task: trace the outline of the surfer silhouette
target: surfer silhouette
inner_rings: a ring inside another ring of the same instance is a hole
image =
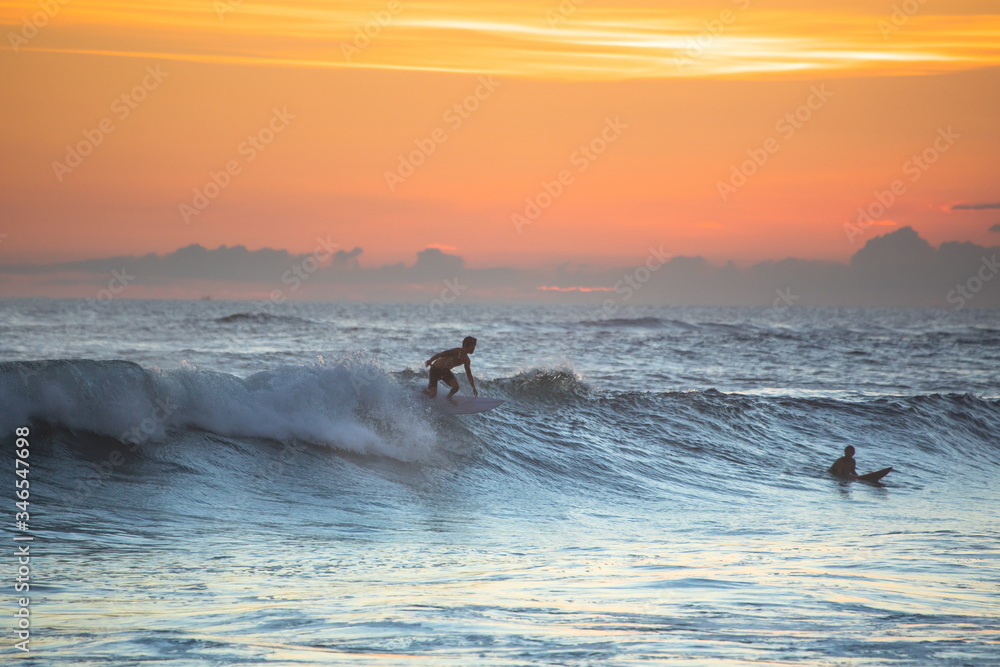
[[[837,459],[832,465],[829,470],[830,473],[838,477],[853,479],[858,477],[856,470],[856,462],[854,458],[855,448],[849,444],[844,450],[845,455]]]
[[[475,351],[477,339],[468,335],[463,341],[462,347],[450,349],[436,354],[425,362],[425,366],[430,366],[428,387],[423,392],[431,398],[436,398],[438,382],[443,381],[450,386],[451,390],[447,397],[448,401],[453,404],[457,404],[453,397],[459,390],[460,386],[451,369],[464,364],[467,377],[472,388],[474,396],[479,396],[471,371],[471,361],[469,357]]]
[[[881,479],[894,470],[891,466],[874,472],[858,475],[856,471],[856,462],[854,458],[855,448],[849,445],[844,448],[844,456],[837,459],[829,469],[829,473],[840,478],[848,480],[857,480],[870,483],[878,483]]]

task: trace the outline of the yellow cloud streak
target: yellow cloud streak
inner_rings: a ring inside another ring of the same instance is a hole
[[[920,13],[894,26],[889,16],[824,12],[819,10],[778,11],[730,10],[731,14],[684,9],[582,7],[553,25],[549,20],[559,3],[484,2],[468,8],[454,3],[399,2],[397,13],[389,12],[390,3],[340,2],[337,7],[306,0],[283,4],[228,0],[182,0],[135,4],[113,1],[73,0],[19,50],[179,59],[200,62],[306,67],[391,69],[483,73],[542,80],[599,80],[701,78],[786,78],[790,77],[908,75],[957,71],[1000,64],[1000,15],[939,15]],[[5,35],[16,34],[23,18],[38,13],[37,3],[6,3],[0,6],[0,23],[6,24]],[[376,27],[372,12],[380,12],[387,24]],[[359,36],[367,24],[372,35],[368,42]]]

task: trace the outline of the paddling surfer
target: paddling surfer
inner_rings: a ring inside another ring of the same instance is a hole
[[[844,450],[844,456],[837,459],[829,469],[830,473],[838,477],[849,479],[854,479],[858,478],[856,471],[856,462],[854,458],[855,448],[849,444]]]
[[[464,364],[467,377],[472,388],[475,397],[479,395],[471,371],[471,361],[469,357],[475,351],[477,339],[468,335],[463,341],[462,347],[450,349],[436,354],[425,362],[425,366],[430,367],[428,388],[423,391],[431,398],[436,398],[438,382],[443,381],[450,386],[451,390],[446,399],[453,404],[457,404],[453,397],[459,390],[459,384],[451,370],[460,365]]]

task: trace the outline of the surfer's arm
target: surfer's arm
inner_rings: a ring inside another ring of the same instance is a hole
[[[465,364],[465,368],[468,380],[473,390],[474,396],[478,396],[478,391],[476,388],[473,376],[471,372],[471,363],[469,359],[466,359]]]
[[[430,366],[433,362],[440,358],[459,355],[461,351],[461,348],[454,348],[452,349],[446,350],[435,355],[425,362],[425,366]],[[449,368],[453,366],[457,364],[452,364]]]
[[[856,470],[856,465],[854,459],[846,460],[843,457],[835,461],[833,465],[829,468],[829,472],[834,475],[839,477],[851,479],[858,477]]]
[[[448,350],[444,352],[441,352],[434,355],[431,358],[425,362],[425,366],[430,366],[434,361],[443,356],[447,354]]]

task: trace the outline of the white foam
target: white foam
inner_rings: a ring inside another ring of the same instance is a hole
[[[359,453],[391,457],[403,461],[418,461],[431,454],[437,439],[412,393],[388,376],[374,360],[359,352],[330,364],[320,359],[310,366],[287,366],[257,373],[246,378],[189,367],[169,371],[147,370],[125,362],[50,362],[23,384],[17,373],[6,372],[0,378],[0,396],[5,402],[4,421],[19,425],[35,419],[123,439],[162,440],[170,429],[197,428],[224,436],[265,438],[281,441],[293,439]]]

